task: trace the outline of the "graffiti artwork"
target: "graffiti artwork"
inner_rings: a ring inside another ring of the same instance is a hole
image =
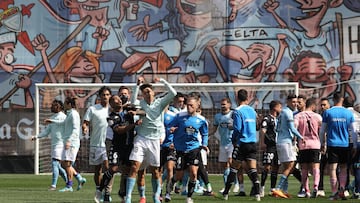
[[[301,93],[319,98],[331,98],[334,91],[341,91],[344,95],[352,97],[358,105],[360,87],[356,81],[360,67],[360,19],[360,5],[349,0],[319,0],[315,1],[295,0],[283,1],[271,0],[100,0],[8,0],[0,2],[0,75],[1,81],[0,98],[0,106],[3,111],[16,113],[18,119],[10,123],[0,120],[0,127],[15,126],[22,120],[20,109],[34,109],[35,83],[134,83],[139,76],[143,76],[146,81],[151,81],[154,76],[162,76],[172,83],[242,83],[275,82],[298,82],[301,89]],[[75,90],[41,95],[42,108],[48,108],[55,96],[77,96],[83,109],[96,100],[95,91]],[[251,94],[251,100],[254,105],[265,95]],[[0,139],[9,139],[10,135],[2,133]],[[206,99],[211,103],[212,97]],[[22,134],[17,136],[26,139]]]

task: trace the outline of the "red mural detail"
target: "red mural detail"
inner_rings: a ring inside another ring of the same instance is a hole
[[[30,4],[26,6],[22,4],[21,5],[21,11],[23,16],[27,15],[29,18],[31,15],[31,10],[35,4],[33,3],[31,4]]]
[[[10,4],[14,5],[14,0],[1,0],[0,3],[0,9],[6,10],[6,8],[7,10]]]
[[[25,31],[21,31],[23,32],[20,32],[17,36],[18,41],[30,52],[34,55],[35,55],[35,52],[33,46],[31,45],[31,41],[27,32]]]
[[[161,0],[142,0],[142,1],[150,4],[160,8],[162,5],[163,1]]]

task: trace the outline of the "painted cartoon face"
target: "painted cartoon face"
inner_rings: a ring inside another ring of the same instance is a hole
[[[318,98],[326,97],[332,92],[336,90],[336,85],[330,85],[336,83],[334,76],[334,72],[333,68],[328,70],[326,68],[326,64],[323,58],[317,58],[309,56],[304,58],[297,63],[298,69],[294,72],[292,72],[291,81],[295,81],[299,82],[299,86],[302,88],[314,88],[318,89]],[[324,86],[328,86],[325,88],[320,88]]]
[[[249,79],[254,81],[252,82],[260,82],[262,78],[262,74],[264,70],[266,67],[268,61],[272,59],[272,55],[273,51],[272,47],[262,44],[253,44],[247,48],[245,53],[240,53],[240,59],[243,65],[239,75],[237,76],[241,79]]]
[[[182,23],[186,26],[194,28],[202,28],[208,25],[211,21],[211,2],[208,0],[177,0],[176,6],[181,16],[181,23]]]
[[[230,6],[236,10],[238,10],[244,7],[250,3],[254,1],[255,0],[229,0],[229,2]]]
[[[80,18],[82,18],[86,16],[91,16],[92,18],[90,22],[90,24],[97,27],[98,26],[104,26],[108,20],[107,17],[107,12],[108,8],[106,7],[100,7],[100,3],[110,2],[110,0],[64,0],[65,4],[67,7],[78,11]]]
[[[250,83],[261,82],[265,74],[271,74],[276,72],[276,66],[268,64],[272,63],[274,55],[274,50],[270,45],[257,43],[251,45],[245,50],[240,47],[234,46],[227,46],[220,48],[223,55],[229,58],[239,62],[242,66],[237,75],[231,75],[231,81],[234,83]],[[249,90],[248,95],[249,102],[251,105],[256,97],[256,91]]]
[[[80,56],[73,65],[68,73],[66,73],[65,82],[68,83],[100,83],[101,79],[97,73],[96,70],[95,66],[86,58],[82,56]],[[89,90],[78,89],[73,91],[75,93],[77,97],[81,98],[89,96]]]
[[[300,5],[299,7],[305,15],[305,16],[295,18],[296,22],[301,26],[307,30],[314,28],[314,26],[318,27],[321,21],[329,8],[329,0],[296,0]]]
[[[273,49],[271,46],[264,44],[252,44],[245,50],[239,47],[231,47],[227,50],[221,50],[224,52],[232,52],[238,57],[233,59],[243,64],[238,74],[232,76],[232,82],[259,82],[263,79],[263,74],[268,65],[269,61],[272,62],[273,58]]]
[[[16,61],[15,60],[14,53],[15,47],[14,43],[2,43],[4,44],[0,44],[0,68],[7,72],[12,72],[14,68],[11,64]]]

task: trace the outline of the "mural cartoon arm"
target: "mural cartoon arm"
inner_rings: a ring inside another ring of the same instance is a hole
[[[148,36],[148,33],[154,30],[160,28],[158,29],[162,28],[162,23],[160,22],[158,22],[152,25],[149,25],[150,17],[149,15],[146,15],[143,20],[144,24],[141,24],[133,26],[130,28],[129,28],[128,32],[132,32],[133,33],[133,37],[137,37],[136,38],[138,42],[141,38],[144,41],[146,41]]]
[[[30,77],[26,75],[20,74],[18,78],[18,81],[15,83],[17,88],[23,88],[25,92],[25,106],[15,105],[17,104],[12,104],[12,107],[15,108],[33,108],[34,106],[33,98],[32,97],[31,93],[29,89],[32,83],[31,79]]]
[[[279,47],[278,53],[276,58],[275,65],[277,67],[281,66],[280,65],[280,63],[284,54],[285,50],[288,46],[285,40],[286,39],[286,35],[280,34],[276,37],[278,37]]]
[[[241,9],[243,8],[248,4],[254,1],[252,0],[229,0],[229,5],[231,9],[230,16],[229,14],[227,21],[228,19],[228,23],[229,23],[233,22],[236,18],[237,16],[237,12]]]
[[[95,51],[95,53],[99,54],[101,53],[101,49],[104,41],[106,40],[110,33],[109,30],[106,29],[101,27],[97,27],[95,32],[92,35],[93,38],[96,39],[97,39],[97,43]]]
[[[126,10],[130,8],[130,5],[128,1],[121,0],[120,5],[119,14],[120,12],[120,14],[117,20],[120,25],[126,15]],[[136,2],[133,6],[132,4],[131,11],[131,13],[135,15],[137,15],[139,7],[139,6]]]
[[[275,10],[279,7],[280,3],[279,1],[275,0],[267,0],[264,4],[263,6],[268,12],[272,14],[272,15],[278,23],[279,24],[281,28],[288,28],[288,27],[284,20],[277,14]]]
[[[282,59],[285,52],[285,50],[288,46],[285,40],[286,39],[286,35],[280,34],[276,37],[278,37],[279,46],[278,51],[274,64],[272,64],[266,67],[265,72],[266,75],[268,75],[268,77],[266,81],[270,82],[271,81],[275,81],[276,74],[279,67]]]
[[[40,51],[45,69],[48,75],[51,82],[52,83],[57,83],[57,81],[53,72],[51,66],[49,62],[48,55],[47,57],[46,50],[47,50],[49,46],[49,42],[43,34],[39,34],[31,42],[33,47],[38,51]]]
[[[199,65],[199,60],[201,56],[205,49],[209,46],[209,42],[214,41],[212,40],[220,41],[222,37],[221,33],[215,31],[208,34],[201,36],[197,41],[193,42],[197,44],[196,45],[194,49],[191,52],[185,59],[185,61],[188,65],[195,66]]]
[[[356,96],[354,92],[349,83],[345,82],[350,80],[352,75],[353,75],[353,67],[349,65],[343,65],[337,68],[337,72],[339,73],[340,77],[340,82],[342,83],[340,87],[341,88],[340,90],[344,96],[345,94],[346,92],[350,98],[351,97],[355,102],[356,100]]]

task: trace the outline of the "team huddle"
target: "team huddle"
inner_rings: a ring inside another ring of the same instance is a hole
[[[65,179],[66,187],[59,190],[61,192],[73,191],[73,176],[78,180],[78,191],[87,182],[73,167],[80,145],[79,133],[90,134],[89,164],[94,166],[95,202],[110,202],[115,173],[121,172],[119,195],[123,203],[131,203],[133,190],[136,184],[140,197],[140,203],[146,202],[145,191],[145,170],[151,171],[152,197],[154,203],[171,202],[171,194],[180,192],[186,196],[186,203],[192,203],[194,191],[210,196],[214,195],[207,173],[207,160],[209,135],[215,135],[219,142],[219,161],[223,166],[224,188],[220,191],[224,200],[228,200],[231,187],[237,196],[245,196],[242,173],[246,172],[252,183],[251,195],[259,202],[265,194],[265,183],[269,172],[271,179],[269,194],[281,198],[289,198],[288,187],[288,178],[291,173],[300,181],[301,187],[297,197],[310,197],[325,196],[323,185],[323,175],[325,163],[329,166],[331,193],[330,199],[346,199],[348,189],[353,192],[353,198],[360,198],[360,175],[358,141],[360,114],[352,108],[354,101],[350,98],[343,98],[340,93],[334,93],[334,106],[330,108],[330,103],[325,98],[321,100],[322,115],[315,113],[317,109],[317,99],[291,95],[287,99],[287,106],[283,107],[280,101],[274,100],[269,103],[269,113],[260,119],[256,112],[248,103],[248,92],[244,89],[237,91],[238,107],[232,110],[230,98],[224,98],[220,101],[221,111],[214,116],[214,131],[209,132],[209,123],[201,113],[201,99],[199,93],[179,94],[165,79],[155,78],[154,82],[163,83],[167,91],[160,97],[156,96],[153,86],[139,78],[133,97],[129,88],[121,86],[117,94],[112,94],[111,89],[105,86],[98,91],[99,101],[87,109],[81,122],[76,106],[76,99],[68,97],[64,102],[53,100],[51,111],[55,114],[44,122],[48,123],[45,130],[33,139],[51,134],[51,151],[53,178],[49,190],[55,190],[59,175]],[[257,164],[258,149],[263,151],[263,168],[259,179]],[[350,167],[355,175],[354,185],[350,183]],[[309,173],[313,178],[312,189],[309,185]]]

